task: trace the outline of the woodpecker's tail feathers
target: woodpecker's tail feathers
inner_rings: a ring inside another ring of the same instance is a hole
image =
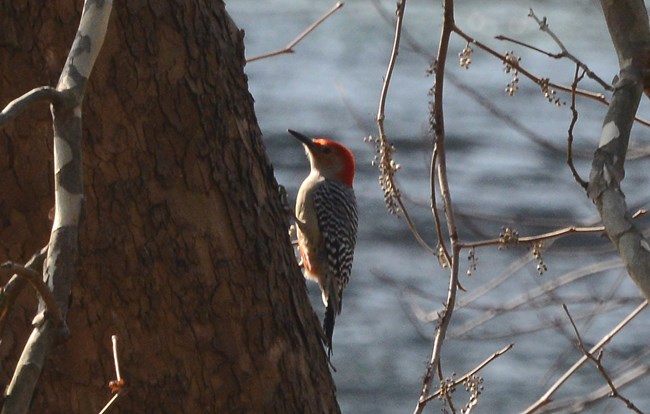
[[[331,358],[333,345],[332,341],[336,315],[336,307],[335,303],[334,295],[330,295],[326,309],[323,324],[323,328],[325,335],[326,345],[328,352],[328,360]]]

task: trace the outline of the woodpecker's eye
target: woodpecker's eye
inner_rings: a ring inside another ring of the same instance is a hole
[[[324,147],[323,146],[322,151],[324,154],[328,154],[332,152],[332,149],[329,147]]]

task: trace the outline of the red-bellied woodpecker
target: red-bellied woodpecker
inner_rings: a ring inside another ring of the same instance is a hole
[[[306,278],[318,282],[326,309],[323,326],[326,337],[329,357],[332,352],[332,340],[335,318],[341,312],[343,289],[347,286],[351,271],[355,246],[358,221],[356,202],[353,186],[355,167],[354,157],[350,150],[339,143],[322,138],[313,139],[289,129],[290,133],[304,144],[310,163],[311,171],[300,187],[296,201],[295,213],[296,217],[298,245]]]

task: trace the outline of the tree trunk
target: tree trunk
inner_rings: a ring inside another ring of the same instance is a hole
[[[79,272],[73,288],[68,323],[72,335],[55,346],[40,379],[30,412],[98,412],[111,396],[106,384],[115,378],[110,337],[117,334],[121,370],[128,391],[115,402],[118,412],[321,413],[339,412],[319,333],[319,322],[310,305],[287,235],[288,221],[280,203],[276,183],[262,143],[244,73],[243,35],[229,18],[221,1],[132,0],[115,4],[105,43],[90,79],[83,112],[84,136],[85,211],[81,226]],[[51,121],[47,107],[41,103],[0,131],[0,260],[27,261],[49,238],[48,212],[53,203]],[[0,3],[0,106],[37,85],[55,85],[76,30],[83,3],[59,0],[35,4],[16,0]],[[7,384],[36,310],[31,290],[15,310],[0,347],[3,381]]]

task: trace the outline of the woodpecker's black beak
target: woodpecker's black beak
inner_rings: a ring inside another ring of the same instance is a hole
[[[309,148],[311,149],[315,147],[315,145],[312,139],[306,136],[305,135],[290,129],[288,129],[288,132],[296,138]]]

